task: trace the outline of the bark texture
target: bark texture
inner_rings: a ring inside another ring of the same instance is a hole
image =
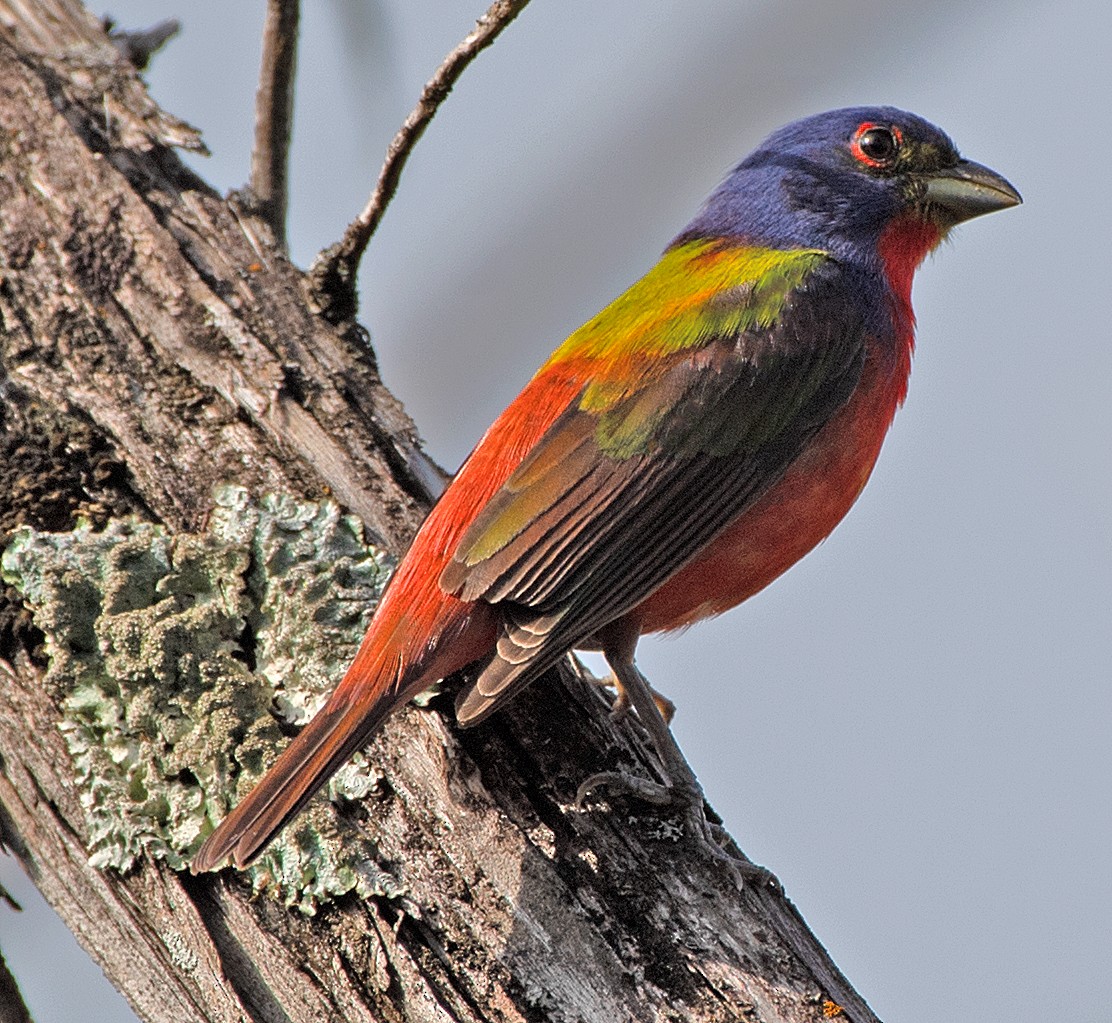
[[[482,727],[461,734],[442,710],[407,710],[392,720],[368,751],[386,779],[374,797],[332,810],[373,842],[375,867],[398,881],[385,895],[343,895],[309,916],[252,889],[239,874],[191,877],[148,855],[123,874],[90,866],[87,799],[59,725],[63,711],[47,670],[51,639],[34,623],[18,591],[0,590],[0,837],[141,1017],[151,1021],[463,1020],[480,1021],[818,1020],[835,1013],[856,1021],[874,1020],[784,898],[769,890],[736,891],[726,873],[663,814],[617,800],[583,813],[572,806],[577,783],[599,769],[652,773],[648,744],[633,726],[612,726],[601,692],[570,670],[533,686],[527,698]],[[0,549],[20,526],[67,532],[81,518],[97,529],[131,514],[180,534],[203,527],[219,484],[314,499],[330,495],[360,518],[375,545],[401,551],[442,480],[398,403],[381,384],[366,337],[353,323],[336,329],[315,313],[303,275],[286,261],[265,224],[231,199],[222,199],[181,165],[171,147],[200,145],[196,132],[157,109],[93,18],[69,0],[0,1]],[[200,836],[181,836],[183,855]]]

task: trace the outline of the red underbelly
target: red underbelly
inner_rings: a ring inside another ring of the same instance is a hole
[[[732,608],[765,587],[826,538],[854,503],[871,473],[901,393],[898,368],[881,366],[881,359],[868,358],[860,382],[849,402],[819,433],[778,482],[686,566],[637,608],[641,633],[678,629]]]

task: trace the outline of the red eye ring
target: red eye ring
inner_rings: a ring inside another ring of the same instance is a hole
[[[892,167],[903,143],[903,134],[897,126],[880,125],[870,122],[865,122],[858,126],[851,141],[850,150],[855,159],[869,167],[879,169]]]

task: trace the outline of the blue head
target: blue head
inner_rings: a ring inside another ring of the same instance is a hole
[[[723,236],[777,248],[820,247],[843,259],[861,258],[875,252],[879,235],[887,226],[903,216],[919,217],[938,226],[940,236],[957,222],[1022,201],[1013,187],[993,171],[961,158],[950,137],[924,119],[891,107],[853,107],[822,113],[795,122],[773,133],[727,177],[676,241]]]

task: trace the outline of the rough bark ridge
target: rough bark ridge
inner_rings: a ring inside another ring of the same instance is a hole
[[[43,637],[11,588],[0,593],[0,837],[142,1018],[153,1021],[314,1020],[817,1020],[841,1007],[846,1019],[874,1020],[785,900],[770,891],[734,891],[724,873],[662,815],[619,803],[582,814],[571,805],[577,783],[590,771],[622,768],[651,773],[652,756],[633,727],[614,728],[597,689],[571,674],[534,685],[529,698],[472,733],[458,733],[439,712],[410,710],[394,719],[369,751],[388,779],[381,797],[338,810],[373,836],[378,864],[405,884],[406,897],[342,898],[309,917],[252,893],[235,873],[192,878],[148,859],[125,875],[89,867],[87,826],[55,699],[44,685]],[[331,494],[361,518],[374,541],[396,551],[405,545],[439,481],[402,409],[383,387],[361,331],[333,329],[309,308],[303,276],[286,262],[263,223],[185,170],[169,147],[200,144],[194,131],[158,110],[92,18],[68,0],[0,1],[0,549],[18,525],[68,531],[80,516],[99,526],[127,513],[184,532],[204,522],[217,483],[310,497]]]

